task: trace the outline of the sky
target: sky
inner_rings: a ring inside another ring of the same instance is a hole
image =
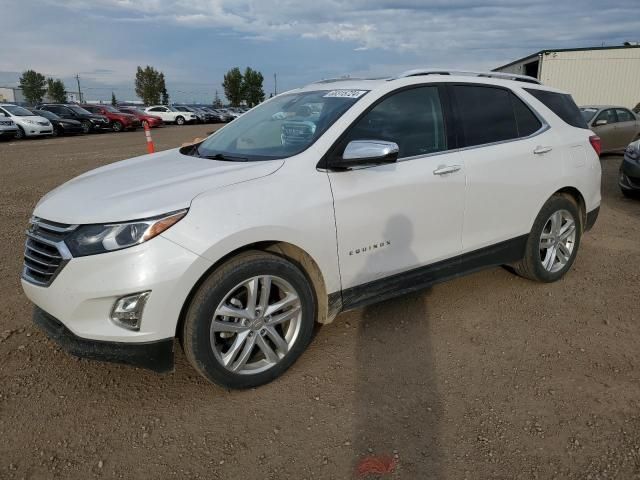
[[[225,71],[234,67],[258,69],[265,76],[264,88],[267,95],[274,91],[274,73],[277,77],[278,92],[298,87],[320,79],[343,76],[366,77],[392,76],[408,69],[423,67],[488,70],[543,49],[620,45],[626,41],[640,41],[637,14],[637,0],[530,0],[489,0],[478,2],[466,0],[78,0],[0,0],[0,86],[16,86],[21,72],[30,68],[65,82],[67,90],[77,90],[75,75],[79,75],[86,100],[109,100],[113,91],[119,100],[136,100],[133,84],[137,66],[151,65],[164,72],[171,101],[211,103],[216,91],[223,97],[222,81]]]

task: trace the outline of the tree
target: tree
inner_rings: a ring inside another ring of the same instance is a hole
[[[28,70],[22,73],[20,80],[20,88],[22,89],[23,95],[29,104],[33,105],[41,102],[47,90],[46,87],[46,80],[45,76],[33,70]]]
[[[168,104],[169,97],[166,91],[164,77],[163,73],[150,66],[146,66],[144,69],[139,66],[137,68],[135,82],[135,91],[138,97],[147,105],[158,104],[165,100]]]
[[[237,106],[241,103],[243,96],[243,79],[239,67],[235,67],[230,70],[224,75],[223,86],[226,98],[228,99],[232,106]]]
[[[223,104],[219,96],[218,91],[217,89],[215,92],[215,96],[213,102],[213,106],[216,108],[222,108],[223,106]]]
[[[161,98],[161,102],[164,106],[169,104],[169,95],[167,91],[165,82],[165,78],[163,73],[160,73],[160,80]]]
[[[114,92],[112,92],[111,102],[112,106],[116,107],[117,105],[117,100]]]
[[[263,76],[260,72],[247,67],[243,76],[242,89],[242,97],[251,108],[265,100],[265,94],[263,88]]]
[[[47,78],[47,95],[52,102],[57,103],[67,103],[67,98],[64,84],[60,79]]]

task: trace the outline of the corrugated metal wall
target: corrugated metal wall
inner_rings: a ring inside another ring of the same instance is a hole
[[[609,104],[620,105],[632,108],[640,102],[640,48],[625,48],[621,49],[592,50],[561,52],[551,52],[543,55],[540,78],[543,84],[561,89],[571,93],[578,105],[595,104]]]

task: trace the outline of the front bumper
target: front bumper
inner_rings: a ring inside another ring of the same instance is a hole
[[[640,159],[631,159],[626,154],[620,167],[619,184],[620,188],[630,191],[640,191]]]
[[[74,356],[96,360],[123,364],[145,368],[161,373],[172,371],[174,366],[174,337],[156,341],[143,343],[128,343],[90,340],[76,336],[58,320],[40,308],[34,307],[33,322],[62,348]]]
[[[207,270],[211,267],[212,263],[160,235],[152,240],[133,247],[102,254],[72,258],[61,268],[49,286],[38,285],[22,277],[21,283],[26,296],[37,306],[64,324],[66,328],[76,336],[87,340],[138,344],[159,341],[174,337],[181,311],[193,287]],[[143,291],[151,291],[143,312],[139,330],[129,330],[111,321],[111,311],[118,298]]]
[[[23,123],[21,126],[24,131],[26,136],[38,136],[51,135],[53,132],[53,128],[51,124],[44,126],[45,125]]]

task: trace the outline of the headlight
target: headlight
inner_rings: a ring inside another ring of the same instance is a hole
[[[75,230],[65,241],[71,253],[75,257],[93,255],[127,248],[148,241],[166,230],[183,218],[188,213],[186,209],[147,219],[128,222],[99,225],[84,225]]]

